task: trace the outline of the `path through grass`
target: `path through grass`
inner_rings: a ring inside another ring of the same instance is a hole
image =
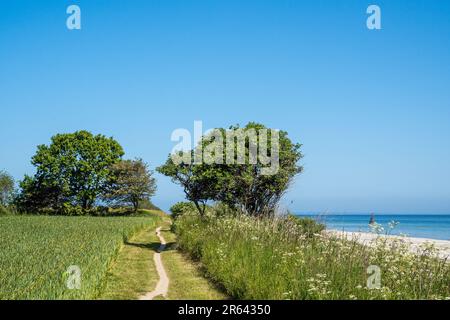
[[[142,295],[152,290],[157,285],[158,277],[153,260],[153,254],[160,244],[154,239],[153,235],[155,228],[153,225],[151,228],[147,228],[140,232],[125,243],[117,258],[111,267],[107,277],[107,282],[105,290],[99,299],[116,300],[129,300],[137,299]]]
[[[106,288],[100,299],[137,299],[145,294],[154,290],[159,279],[154,263],[153,257],[160,244],[159,240],[155,232],[157,227],[147,228],[130,239],[123,247],[109,271]],[[162,262],[170,281],[167,299],[174,300],[190,299],[194,300],[219,299],[226,299],[226,296],[204,277],[197,264],[176,250],[176,237],[170,230],[170,218],[164,215],[160,224],[163,228],[161,233],[167,243],[166,249],[161,254]],[[164,299],[161,295],[154,300]]]

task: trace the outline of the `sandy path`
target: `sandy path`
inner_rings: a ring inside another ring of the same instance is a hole
[[[161,227],[156,228],[156,233],[161,243],[160,247],[159,247],[157,252],[154,253],[154,260],[159,277],[160,278],[154,291],[147,293],[138,300],[152,300],[156,297],[161,295],[166,298],[169,284],[169,279],[162,263],[161,256],[161,252],[165,249],[166,245],[166,241],[161,234]]]
[[[372,233],[356,232],[352,232],[332,230],[327,230],[327,233],[337,235],[346,238],[350,240],[355,239],[359,242],[365,245],[372,245],[373,241],[377,239],[377,237],[382,237],[386,238],[390,240],[400,239],[408,243],[409,243],[411,252],[416,253],[421,251],[420,248],[423,245],[427,243],[432,243],[439,251],[439,256],[444,259],[450,259],[450,241],[444,240],[429,239],[425,238],[404,237],[389,235],[379,235]]]

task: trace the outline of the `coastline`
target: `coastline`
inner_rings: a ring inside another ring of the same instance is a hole
[[[410,246],[410,250],[412,253],[416,253],[420,252],[420,246],[427,244],[433,244],[439,252],[438,254],[440,258],[445,259],[450,259],[450,240],[441,240],[426,238],[409,237],[405,236],[389,235],[378,234],[374,233],[360,232],[354,232],[331,229],[326,229],[326,233],[332,235],[342,237],[349,240],[355,240],[362,244],[367,245],[373,245],[374,240],[381,237],[389,240],[387,241],[401,240],[407,242]]]

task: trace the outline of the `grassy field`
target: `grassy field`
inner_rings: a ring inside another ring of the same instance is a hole
[[[90,299],[97,298],[105,286],[107,273],[111,263],[118,253],[124,242],[133,234],[145,228],[154,228],[161,217],[149,214],[132,217],[73,217],[51,216],[5,216],[0,218],[0,299]],[[79,290],[67,288],[68,275],[67,271],[70,266],[78,266],[81,271],[81,286]]]
[[[410,252],[407,244],[402,241],[388,243],[382,240],[373,248],[361,245],[355,241],[351,241],[321,234],[307,235],[298,228],[292,221],[284,220],[258,219],[247,217],[201,219],[197,216],[186,215],[176,220],[176,231],[178,235],[178,245],[186,252],[201,262],[211,278],[224,287],[230,296],[239,299],[450,299],[450,264],[438,258],[432,247],[424,247],[420,253],[415,255]],[[380,285],[367,286],[369,266],[377,266],[380,271]]]

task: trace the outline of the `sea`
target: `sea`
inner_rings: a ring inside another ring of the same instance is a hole
[[[384,229],[378,228],[378,231],[384,234],[399,235],[403,235],[411,237],[426,238],[442,240],[450,240],[450,215],[438,214],[374,214],[375,222]],[[303,217],[310,217],[324,223],[328,229],[344,231],[371,232],[375,232],[369,225],[371,214],[312,214],[298,213],[295,215]]]

